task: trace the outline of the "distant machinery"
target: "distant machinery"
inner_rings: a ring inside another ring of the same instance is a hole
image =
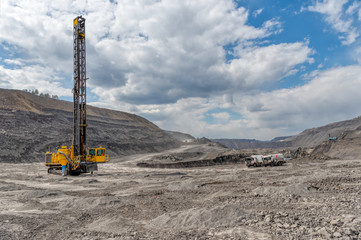
[[[73,36],[74,40],[73,44],[74,56],[74,76],[73,99],[74,108],[73,111],[73,135],[72,144],[70,149],[63,145],[56,153],[47,152],[45,158],[45,165],[49,167],[48,172],[52,172],[54,169],[58,170],[62,169],[64,174],[65,168],[67,173],[74,175],[96,171],[98,163],[105,163],[109,161],[109,156],[105,154],[106,148],[91,148],[86,151],[86,129],[87,125],[86,116],[86,55],[85,28],[85,18],[79,16],[73,20]]]
[[[338,137],[334,137],[330,135],[332,134],[329,134],[329,141],[337,141],[338,139]]]

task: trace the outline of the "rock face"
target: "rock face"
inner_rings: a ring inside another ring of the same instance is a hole
[[[73,123],[73,104],[70,102],[41,97],[21,91],[0,89],[0,162],[18,162],[43,161],[45,152],[49,150],[54,151],[61,145],[71,146]],[[180,145],[179,141],[165,132],[149,121],[136,115],[122,112],[99,108],[91,106],[87,106],[87,147],[93,147],[102,146],[107,148],[108,154],[112,157],[124,156],[130,154],[163,151],[163,150],[176,147]]]
[[[326,141],[315,147],[311,155],[322,154],[330,158],[347,159],[357,159],[361,157],[361,147],[360,149],[361,141],[361,126],[354,130],[345,131],[339,136],[337,141]]]
[[[270,141],[260,141],[253,139],[212,139],[212,141],[218,142],[229,148],[238,149],[270,148],[287,148],[310,147],[315,147],[328,141],[329,137],[329,134],[334,137],[346,139],[353,139],[353,135],[357,135],[360,130],[361,124],[361,116],[353,119],[329,124],[324,126],[305,130],[299,134],[294,136],[288,137],[279,137],[274,139]]]
[[[297,135],[284,140],[285,142],[290,141],[293,146],[302,147],[312,147],[316,146],[329,139],[329,135],[340,138],[342,136],[347,132],[354,131],[361,126],[361,116],[353,119],[329,124],[324,126],[308,129]]]
[[[186,143],[194,142],[196,139],[192,136],[190,134],[180,133],[182,132],[171,131],[167,131],[168,134],[180,141]]]
[[[244,149],[267,148],[279,148],[292,147],[292,142],[290,141],[283,141],[283,137],[279,137],[275,140],[267,141],[261,141],[253,139],[212,139],[212,141],[217,142],[232,149],[239,149],[237,150]]]

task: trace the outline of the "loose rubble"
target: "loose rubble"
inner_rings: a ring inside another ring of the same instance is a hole
[[[229,163],[203,167],[181,168],[137,168],[136,163],[146,163],[153,160],[178,163],[172,156],[182,157],[182,162],[190,159],[186,157],[195,155],[203,150],[188,147],[175,152],[167,151],[161,156],[170,156],[163,159],[156,154],[136,155],[115,160],[109,164],[100,166],[98,173],[74,177],[70,176],[63,178],[59,175],[48,174],[45,167],[38,163],[26,164],[17,164],[3,163],[0,175],[0,239],[177,239],[361,239],[361,160],[318,160],[303,158],[290,160],[283,166],[276,167],[248,168],[242,163]]]

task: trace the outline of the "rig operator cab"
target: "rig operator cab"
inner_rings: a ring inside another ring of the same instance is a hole
[[[101,163],[105,163],[109,161],[109,155],[105,154],[106,150],[105,148],[90,148],[88,152],[89,160],[93,162]]]

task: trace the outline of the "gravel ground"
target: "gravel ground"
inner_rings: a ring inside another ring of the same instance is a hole
[[[48,174],[46,167],[39,163],[1,164],[0,181],[0,239],[184,239],[361,239],[361,160],[331,160],[325,161],[305,159],[299,160],[290,160],[285,166],[271,167],[247,168],[242,163],[193,168],[159,169],[136,167],[137,163],[153,159],[155,154],[144,154],[115,159],[109,164],[100,165],[98,173],[63,177],[58,174]],[[184,147],[175,153],[201,150]]]

